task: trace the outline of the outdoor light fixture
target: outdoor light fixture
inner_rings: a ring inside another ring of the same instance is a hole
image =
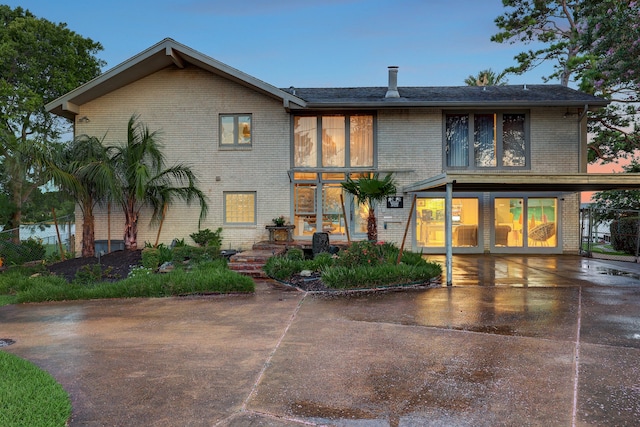
[[[83,116],[78,119],[78,123],[89,123],[90,121],[90,120],[87,116]]]

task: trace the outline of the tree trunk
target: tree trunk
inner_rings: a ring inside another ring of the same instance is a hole
[[[11,195],[13,203],[13,211],[11,214],[9,225],[9,229],[13,230],[11,239],[13,244],[20,244],[20,231],[22,212],[22,189],[21,180],[13,179],[10,185],[12,194]]]
[[[125,222],[124,239],[125,249],[130,250],[137,250],[137,214],[134,210],[131,204],[125,207],[124,211],[125,215]]]
[[[88,206],[84,206],[83,210],[82,243],[82,257],[95,257],[95,220],[92,211],[92,207],[90,203]]]
[[[369,210],[369,215],[367,221],[367,232],[368,240],[372,242],[377,242],[378,235],[377,228],[377,221],[376,216],[374,211],[371,207]]]

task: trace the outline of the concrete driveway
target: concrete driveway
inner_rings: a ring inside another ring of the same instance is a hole
[[[336,297],[321,297],[286,289],[270,281],[258,282],[256,295],[189,298],[141,299],[33,304],[0,307],[0,337],[17,341],[4,349],[46,368],[70,393],[74,407],[70,426],[464,426],[637,426],[640,419],[640,270],[637,265],[567,256],[454,256],[454,287]]]

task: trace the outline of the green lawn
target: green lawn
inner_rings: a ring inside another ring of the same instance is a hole
[[[9,353],[0,351],[0,402],[0,425],[4,427],[54,427],[67,425],[67,421],[70,417],[72,408],[69,396],[59,383],[49,374],[30,362]]]

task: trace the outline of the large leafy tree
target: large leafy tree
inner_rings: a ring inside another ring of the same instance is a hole
[[[619,190],[601,191],[594,194],[592,208],[599,212],[601,217],[607,219],[612,219],[616,217],[620,211],[640,211],[640,189],[638,190]],[[631,173],[640,173],[640,163],[637,161],[632,161],[629,165],[623,166],[624,172]]]
[[[22,206],[36,188],[46,182],[46,161],[51,158],[54,143],[68,127],[68,121],[56,117],[45,111],[44,105],[49,102],[97,76],[104,62],[93,56],[103,48],[99,43],[83,37],[68,29],[64,23],[56,24],[40,18],[19,7],[12,9],[5,5],[0,6],[0,190],[9,199],[6,226],[15,230],[14,241],[19,238],[18,230],[22,219]]]
[[[130,119],[127,126],[127,141],[122,145],[109,147],[118,192],[114,196],[121,206],[125,216],[124,240],[126,249],[137,250],[137,225],[142,207],[149,207],[152,211],[151,223],[158,223],[162,217],[165,207],[173,204],[175,200],[183,200],[189,204],[198,200],[200,207],[200,221],[206,217],[208,207],[204,193],[198,189],[196,176],[187,165],[182,164],[166,167],[158,132],[153,132],[134,115]]]
[[[94,208],[98,203],[110,200],[116,190],[112,164],[107,149],[99,138],[82,135],[64,146],[56,156],[54,164],[50,165],[49,169],[56,185],[74,198],[83,216],[82,239],[82,257],[91,257],[95,255],[95,233]]]
[[[346,181],[341,183],[342,186],[348,193],[353,195],[358,203],[367,207],[368,211],[367,226],[367,236],[369,241],[377,241],[378,236],[377,227],[377,221],[375,211],[377,204],[386,199],[387,196],[394,195],[397,190],[392,174],[388,174],[381,180],[378,174],[373,174],[372,176],[355,179],[348,177]]]
[[[502,0],[507,11],[495,21],[500,31],[492,37],[493,41],[503,43],[520,43],[534,47],[515,56],[517,65],[506,70],[511,73],[522,74],[546,62],[553,63],[553,72],[545,77],[545,81],[558,80],[566,87],[574,81],[582,90],[614,101],[610,106],[590,116],[589,130],[594,136],[589,144],[589,160],[606,162],[632,156],[640,146],[637,123],[639,86],[640,60],[640,15],[638,2],[629,0]]]

